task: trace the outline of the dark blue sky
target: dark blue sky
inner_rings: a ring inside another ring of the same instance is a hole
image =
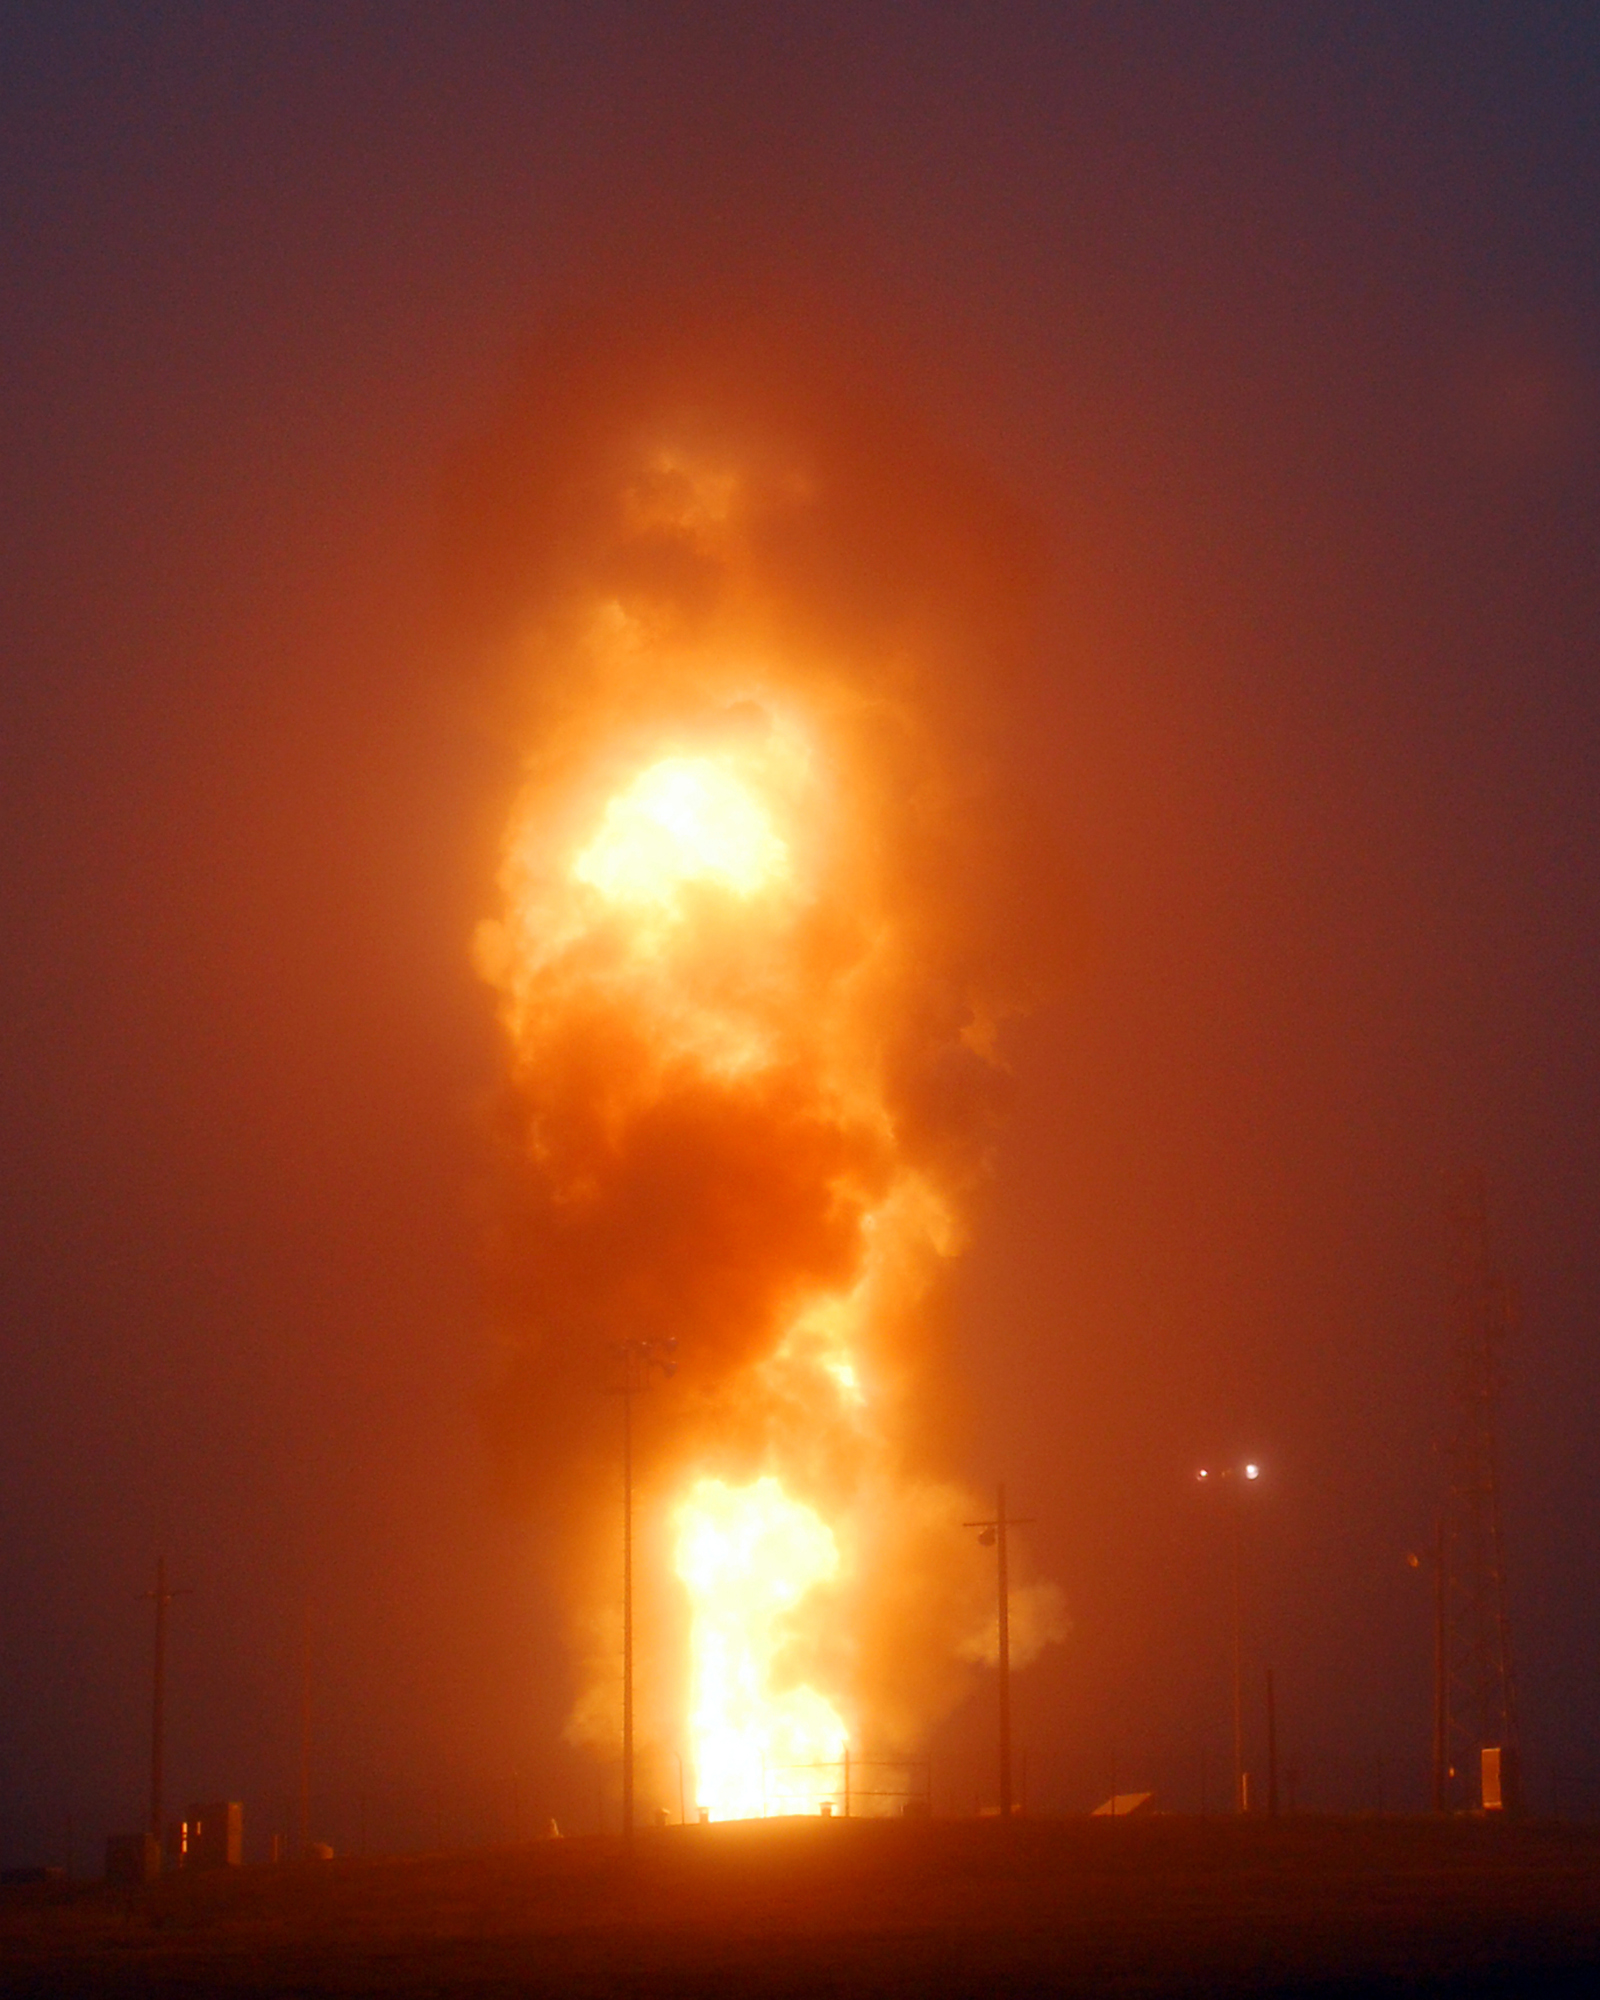
[[[1513,1606],[1536,1795],[1557,1766],[1600,1807],[1595,1561],[1597,653],[1600,588],[1600,24],[1580,6],[54,6],[0,7],[4,534],[0,661],[5,1037],[0,1062],[0,1841],[10,1859],[139,1818],[147,1625],[134,1599],[161,1544],[195,1594],[175,1614],[174,1789],[245,1796],[262,1827],[291,1776],[293,1634],[307,1593],[320,1619],[328,1825],[342,1839],[362,1793],[401,1819],[437,1790],[465,1836],[502,1809],[515,1766],[528,1798],[581,1818],[593,1782],[557,1742],[564,1672],[523,1551],[534,1525],[496,1511],[483,1452],[482,1106],[499,1058],[465,942],[483,908],[510,768],[440,640],[433,588],[445,466],[494,413],[524,340],[560,311],[698,282],[791,289],[867,335],[900,392],[1039,519],[1051,562],[1044,632],[1028,672],[1003,692],[1003,757],[1092,911],[1083,976],[1015,1035],[1016,1108],[957,1304],[972,1390],[971,1476],[1009,1478],[1075,1629],[1017,1696],[1039,1802],[1085,1804],[1113,1762],[1183,1802],[1226,1739],[1214,1546],[1191,1487],[1201,1457],[1251,1450],[1266,1460],[1255,1657],[1274,1661],[1305,1792],[1338,1804],[1423,1797],[1428,1615],[1403,1555],[1428,1533],[1444,1382],[1442,1174],[1482,1160],[1526,1305],[1504,1414]],[[954,1772],[979,1754],[981,1698],[940,1739]]]

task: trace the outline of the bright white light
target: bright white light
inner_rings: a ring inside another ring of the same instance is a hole
[[[1254,1480],[1258,1478],[1260,1473],[1260,1468],[1257,1464],[1251,1463],[1245,1466],[1245,1472],[1247,1479]]]
[[[1209,1473],[1208,1469],[1201,1469],[1198,1473],[1198,1478],[1203,1481],[1209,1477]]]
[[[573,864],[573,874],[614,902],[667,904],[691,881],[715,882],[745,898],[787,874],[788,850],[773,830],[759,801],[736,774],[710,758],[668,757],[649,767],[607,805],[599,831]]]

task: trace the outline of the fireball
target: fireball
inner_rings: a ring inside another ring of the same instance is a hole
[[[982,1002],[954,962],[938,873],[914,858],[944,795],[918,716],[881,663],[822,646],[793,583],[774,573],[767,529],[819,505],[814,481],[704,462],[678,447],[655,454],[619,489],[611,534],[647,583],[575,585],[541,643],[553,699],[507,834],[500,917],[480,930],[477,960],[499,994],[534,1202],[531,1299],[569,1347],[599,1356],[606,1337],[671,1336],[682,1363],[639,1476],[646,1542],[665,1550],[653,1611],[654,1740],[684,1757],[696,1803],[718,1818],[813,1809],[844,1794],[846,1753],[904,1753],[957,1690],[989,1616],[985,1574],[955,1526],[971,1507],[919,1438],[925,1300],[939,1269],[959,1248],[961,1199],[982,1165],[972,1114],[994,1072]],[[573,1730],[602,1746],[611,1739],[614,1639],[595,1640]],[[573,1591],[591,1632],[610,1632],[608,1579],[586,1569]]]

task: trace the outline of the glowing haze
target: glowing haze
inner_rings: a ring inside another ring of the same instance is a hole
[[[540,549],[558,548],[518,606],[509,664],[529,698],[520,718],[527,775],[505,838],[500,915],[480,928],[477,962],[497,993],[511,1058],[505,1377],[500,1428],[547,1487],[558,1467],[582,1504],[563,1509],[557,1561],[580,1678],[569,1734],[605,1753],[616,1744],[619,1672],[617,1407],[603,1396],[607,1350],[622,1338],[677,1338],[680,1372],[638,1402],[640,1798],[668,1797],[671,1753],[684,1756],[691,1799],[719,1818],[813,1809],[843,1793],[843,1758],[906,1756],[991,1644],[991,1575],[958,1525],[976,1503],[947,1476],[952,1392],[942,1358],[933,1280],[961,1245],[963,1200],[980,1174],[993,1122],[999,973],[984,962],[980,887],[988,839],[939,728],[954,656],[973,641],[973,586],[950,588],[950,524],[907,566],[929,503],[913,485],[884,524],[881,453],[868,476],[827,425],[707,419],[704,403],[661,416],[615,392],[589,430],[566,423],[568,517],[549,471]],[[1051,1634],[1052,1593],[1024,1587],[1016,1612],[1020,1652]]]

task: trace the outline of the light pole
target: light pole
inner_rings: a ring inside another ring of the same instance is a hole
[[[622,1397],[624,1497],[623,1548],[624,1623],[623,1640],[623,1761],[622,1812],[624,1839],[631,1846],[634,1835],[633,1593],[632,1470],[632,1403],[634,1396],[649,1387],[653,1370],[669,1378],[675,1371],[676,1340],[635,1339],[617,1343],[612,1350],[616,1368],[615,1390]]]
[[[1232,1496],[1229,1511],[1230,1543],[1230,1585],[1232,1620],[1232,1709],[1235,1812],[1242,1814],[1248,1810],[1244,1750],[1242,1517],[1240,1511],[1240,1496],[1244,1487],[1260,1479],[1261,1466],[1250,1461],[1239,1466],[1200,1469],[1198,1479],[1206,1485],[1221,1485]]]
[[[1005,1488],[1002,1483],[997,1490],[997,1514],[993,1520],[963,1522],[963,1527],[979,1529],[979,1543],[997,1548],[999,1715],[999,1774],[1001,1818],[1007,1820],[1012,1816],[1012,1761],[1011,1738],[1009,1613],[1008,1528],[1031,1523],[1032,1516],[1022,1520],[1007,1514]]]

